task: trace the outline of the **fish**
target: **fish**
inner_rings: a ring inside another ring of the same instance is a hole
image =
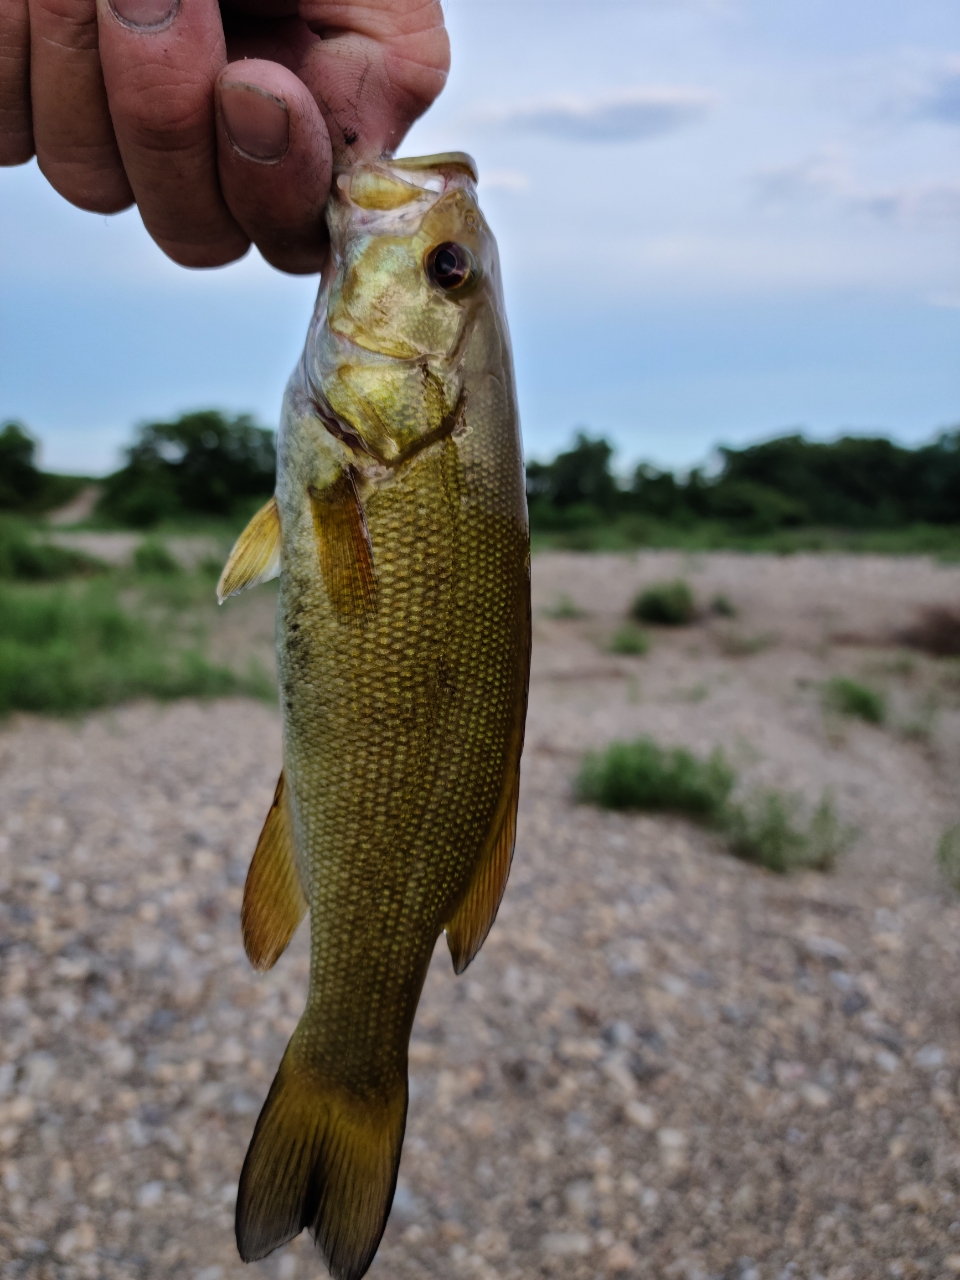
[[[230,554],[217,589],[219,600],[278,575],[277,653],[284,764],[246,881],[240,919],[246,952],[256,970],[272,967],[309,911],[310,961],[307,1003],[259,1115],[240,1176],[236,1213],[236,1242],[244,1261],[261,1259],[308,1228],[333,1280],[360,1280],[376,1254],[393,1200],[407,1111],[409,1039],[425,976],[442,931],[458,975],[472,962],[494,922],[513,858],[530,662],[530,566],[529,531],[514,374],[496,241],[477,204],[477,166],[465,153],[366,161],[337,173],[327,211],[330,251],[301,359],[287,387],[278,438],[276,495],[252,518]]]

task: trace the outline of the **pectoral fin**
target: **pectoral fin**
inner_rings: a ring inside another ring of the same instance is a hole
[[[244,589],[267,581],[278,576],[280,568],[281,529],[276,499],[272,498],[252,518],[235,543],[220,578],[217,588],[218,602],[222,604],[226,598]]]
[[[241,927],[245,950],[253,967],[261,972],[270,969],[285,949],[307,909],[307,905],[296,864],[289,808],[286,801],[284,775],[281,771],[272,805],[265,822],[247,875],[241,912]]]
[[[360,620],[375,608],[377,585],[372,547],[363,510],[357,491],[352,471],[347,468],[334,483],[321,490],[311,487],[309,491],[317,536],[319,561],[325,588],[336,613],[343,620]]]
[[[506,799],[499,825],[482,856],[466,894],[454,915],[445,927],[455,973],[462,973],[478,952],[494,922],[504,891],[512,860],[516,836],[519,778],[519,769]]]

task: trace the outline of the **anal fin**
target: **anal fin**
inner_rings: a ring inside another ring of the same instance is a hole
[[[518,768],[506,800],[500,822],[482,855],[468,889],[453,917],[445,926],[448,945],[456,974],[462,973],[478,952],[493,924],[504,892],[512,860],[516,836],[520,776]]]
[[[290,941],[308,906],[297,869],[289,809],[285,796],[285,778],[281,771],[272,805],[265,822],[246,878],[241,915],[241,928],[246,953],[255,970],[265,971],[273,966]]]
[[[375,607],[377,584],[372,546],[352,470],[348,468],[330,485],[322,489],[310,488],[309,492],[317,537],[319,562],[326,591],[336,613],[344,620],[360,620]]]
[[[251,519],[235,543],[217,585],[218,602],[222,604],[226,598],[248,587],[260,584],[278,576],[280,568],[281,526],[275,497],[273,497]]]

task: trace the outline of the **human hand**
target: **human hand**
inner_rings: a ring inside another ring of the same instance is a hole
[[[136,202],[148,231],[167,256],[188,267],[218,266],[241,257],[252,241],[272,265],[290,272],[318,271],[325,252],[323,217],[333,166],[391,150],[442,89],[449,63],[449,48],[439,0],[224,0],[221,8],[214,0],[0,0],[0,165],[24,164],[36,152],[40,169],[58,192],[76,206],[99,213],[114,213]]]

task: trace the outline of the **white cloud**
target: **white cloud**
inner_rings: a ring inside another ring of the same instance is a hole
[[[794,208],[819,201],[829,202],[845,211],[869,215],[880,220],[907,220],[924,223],[960,220],[960,181],[932,181],[905,183],[896,186],[872,187],[857,180],[842,152],[837,149],[827,149],[793,165],[763,169],[753,176],[753,186],[761,205]]]
[[[828,195],[843,195],[853,188],[848,164],[842,152],[834,148],[828,148],[794,164],[761,169],[753,176],[752,183],[759,202],[765,205],[794,205]]]
[[[916,101],[917,114],[945,123],[960,125],[960,57],[949,60],[946,69],[938,78],[931,90],[919,95]]]
[[[477,113],[474,119],[480,122],[530,130],[568,141],[591,143],[612,143],[641,141],[661,136],[698,121],[706,114],[712,103],[712,97],[702,90],[678,87],[635,87],[600,96],[560,95],[489,108]]]

